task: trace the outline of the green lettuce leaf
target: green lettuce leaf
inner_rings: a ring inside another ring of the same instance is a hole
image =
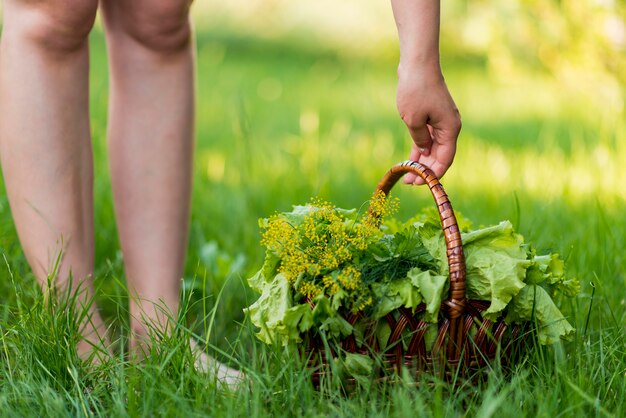
[[[415,224],[419,238],[433,258],[438,268],[438,272],[447,277],[449,273],[447,258],[447,250],[441,225],[437,219],[431,219],[425,222]]]
[[[467,282],[466,294],[469,299],[474,299],[491,301],[489,308],[484,312],[484,316],[494,321],[512,299],[525,285],[524,281],[526,270],[532,264],[527,258],[526,252],[522,246],[523,242],[521,235],[515,233],[510,222],[504,221],[498,225],[462,234],[467,269],[466,284]]]
[[[343,361],[343,368],[348,375],[356,379],[359,384],[366,387],[371,385],[374,368],[374,360],[369,356],[356,353],[350,353],[346,352]]]
[[[574,278],[567,278],[565,275],[565,264],[558,254],[548,254],[550,255],[536,256],[532,256],[532,264],[529,268],[527,274],[527,282],[533,284],[544,283],[552,293],[557,291],[569,297],[573,297],[580,293],[580,284],[578,280]]]
[[[409,308],[414,310],[423,300],[423,299],[418,287],[414,285],[410,279],[407,278],[403,279],[397,279],[387,283],[372,283],[372,291],[375,296],[376,303],[372,315],[375,318],[381,318],[390,312],[402,306]]]
[[[412,268],[407,274],[405,278],[392,280],[385,283],[376,283],[372,284],[372,290],[377,301],[372,316],[377,319],[382,317],[400,307],[405,307],[414,311],[423,301],[426,305],[425,321],[436,322],[438,317],[439,310],[445,290],[447,286],[447,278],[430,271],[422,271],[418,268]]]
[[[410,279],[413,286],[417,287],[426,305],[426,311],[424,319],[429,322],[437,322],[440,307],[442,300],[445,296],[448,280],[446,276],[439,275],[435,274],[430,271],[421,271],[415,267],[414,269],[410,270],[407,276]],[[417,305],[411,307],[414,309]]]
[[[544,345],[557,343],[560,339],[570,339],[575,331],[557,307],[545,289],[538,285],[528,285],[523,288],[512,300],[508,307],[508,312],[505,319],[507,323],[515,322],[517,323],[536,320],[537,325],[537,334],[539,343]]]
[[[245,310],[254,325],[259,328],[257,336],[260,340],[268,344],[277,343],[286,345],[290,342],[301,342],[301,334],[307,331],[314,324],[312,311],[308,304],[300,304],[293,307],[293,298],[292,291],[288,282],[282,274],[278,274],[269,282],[261,281],[257,279],[255,283],[261,286],[261,295],[257,301]]]
[[[284,212],[279,215],[284,218],[288,223],[294,226],[299,225],[303,223],[305,218],[314,208],[309,205],[298,205],[294,206],[292,212]]]
[[[319,295],[313,302],[315,306],[312,312],[312,319],[315,324],[318,324],[318,329],[326,332],[333,337],[343,337],[352,334],[353,330],[352,325],[339,315],[336,309],[333,308],[330,300],[322,295]]]
[[[271,252],[267,251],[265,256],[265,260],[263,265],[259,271],[255,275],[248,279],[248,283],[252,289],[256,290],[257,292],[262,293],[264,288],[271,282],[272,278],[276,276],[278,267],[280,260],[278,256]]]
[[[491,301],[491,305],[485,313],[488,318],[495,319],[506,306],[513,296],[517,294],[524,285],[525,270],[532,264],[527,258],[527,253],[523,247],[523,239],[520,235],[515,233],[510,222],[504,221],[497,225],[461,234],[467,268],[466,285],[467,298]],[[449,271],[447,261],[445,240],[439,223],[433,218],[417,225],[419,235],[424,245],[439,264],[439,270],[442,275],[447,276]]]

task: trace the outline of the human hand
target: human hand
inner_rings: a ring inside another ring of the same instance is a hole
[[[407,126],[414,143],[409,158],[430,168],[438,178],[442,177],[451,165],[455,155],[457,138],[461,128],[461,120],[459,112],[448,90],[438,65],[433,67],[409,66],[403,67],[402,62],[398,69],[397,105],[401,117]],[[409,172],[404,178],[405,184],[425,184],[422,178]]]

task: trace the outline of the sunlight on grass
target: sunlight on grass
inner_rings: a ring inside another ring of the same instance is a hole
[[[464,192],[479,191],[497,194],[514,190],[527,193],[539,199],[563,198],[576,204],[593,197],[607,204],[622,203],[626,200],[626,188],[622,187],[626,176],[626,166],[620,161],[626,161],[626,138],[621,134],[616,139],[615,148],[604,143],[586,144],[575,142],[571,144],[571,152],[567,154],[560,148],[553,146],[538,150],[531,146],[520,149],[509,149],[501,145],[487,142],[469,133],[462,137],[455,163],[444,180],[444,184],[452,189]],[[278,182],[290,177],[294,173],[310,178],[313,182],[321,176],[329,176],[340,173],[350,173],[351,178],[359,178],[361,182],[373,185],[388,165],[406,158],[402,151],[396,149],[391,132],[382,131],[368,135],[360,134],[350,139],[349,151],[345,152],[346,140],[346,128],[333,128],[322,140],[315,131],[316,119],[305,120],[313,115],[307,112],[300,123],[306,125],[301,136],[291,135],[277,140],[282,144],[284,153],[293,156],[286,159],[285,155],[265,156],[273,169],[264,173],[264,180]],[[207,172],[210,179],[216,181],[221,176],[216,176],[216,171],[223,173],[224,162],[210,152],[206,150]],[[375,162],[375,168],[367,168],[362,165],[367,161]],[[339,131],[342,137],[333,136],[333,131]],[[325,167],[324,173],[319,172],[320,164]]]
[[[226,160],[223,154],[210,151],[211,150],[204,150],[198,158],[198,159],[203,162],[206,167],[206,172],[208,179],[214,182],[221,182],[224,176]]]
[[[500,146],[485,143],[471,137],[465,139],[460,147],[459,155],[450,173],[445,179],[445,183],[461,190],[510,190],[524,191],[536,197],[545,199],[562,198],[578,203],[584,200],[596,197],[606,204],[619,202],[623,203],[626,199],[626,190],[623,186],[626,176],[626,166],[619,161],[626,161],[626,138],[618,138],[616,148],[610,149],[604,144],[586,145],[574,143],[571,155],[565,155],[561,149],[554,148],[538,151],[528,148],[520,150],[508,150]]]

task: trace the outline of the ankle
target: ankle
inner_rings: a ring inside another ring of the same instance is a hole
[[[113,355],[111,348],[110,340],[107,333],[105,332],[101,334],[95,331],[88,334],[83,334],[76,346],[77,354],[81,360],[96,364],[100,364]]]

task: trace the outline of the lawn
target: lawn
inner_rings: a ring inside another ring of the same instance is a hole
[[[319,195],[341,207],[357,207],[367,200],[380,177],[392,164],[407,158],[410,140],[395,110],[395,53],[365,54],[328,44],[308,42],[306,36],[272,39],[201,27],[197,32],[198,70],[197,146],[191,231],[183,292],[185,316],[176,335],[161,342],[161,349],[140,366],[124,362],[123,349],[127,326],[123,267],[114,222],[106,156],[107,78],[103,36],[97,29],[92,36],[91,110],[96,170],[95,198],[98,301],[115,334],[121,336],[117,359],[94,371],[82,366],[71,349],[77,335],[66,315],[46,306],[19,246],[4,191],[0,189],[0,248],[4,261],[0,273],[0,416],[102,415],[107,416],[330,416],[605,416],[623,416],[626,411],[626,343],[625,339],[626,229],[626,125],[623,112],[589,99],[585,92],[564,91],[556,79],[538,71],[499,75],[485,61],[443,53],[445,77],[462,113],[464,125],[455,164],[443,181],[455,209],[482,226],[508,219],[542,251],[559,252],[567,261],[568,273],[581,279],[582,291],[575,301],[561,307],[577,330],[575,340],[547,348],[538,347],[507,377],[496,366],[488,379],[476,386],[466,384],[456,389],[427,376],[419,388],[379,385],[344,396],[337,390],[313,391],[301,362],[278,347],[268,347],[257,341],[241,310],[257,297],[244,282],[262,263],[257,220]],[[191,332],[209,343],[214,354],[248,371],[254,390],[225,393],[215,390],[214,381],[192,369],[184,336]],[[400,217],[405,219],[433,202],[426,189],[405,186],[394,193],[401,199]]]

